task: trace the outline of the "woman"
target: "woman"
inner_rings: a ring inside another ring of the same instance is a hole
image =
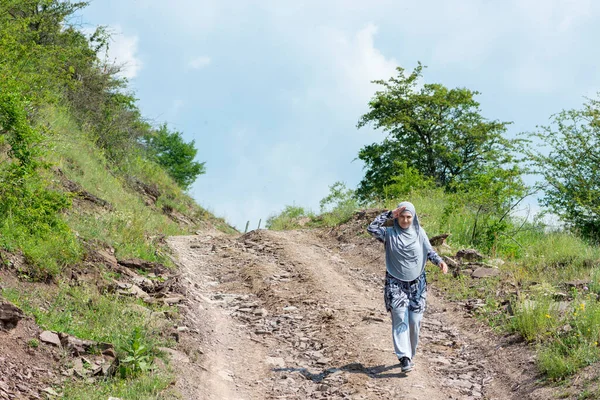
[[[391,313],[392,319],[392,333],[395,352],[400,362],[402,372],[409,372],[414,366],[413,360],[417,347],[421,320],[425,310],[427,286],[426,282],[425,265],[428,259],[440,267],[444,274],[448,271],[447,265],[433,249],[425,232],[420,226],[414,205],[409,202],[401,202],[395,210],[382,213],[368,226],[368,232],[376,238],[385,244],[386,263],[385,302],[387,311]],[[383,227],[386,220],[394,218],[393,227]]]

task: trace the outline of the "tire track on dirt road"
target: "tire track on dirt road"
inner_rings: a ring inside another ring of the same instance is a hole
[[[522,399],[494,376],[481,351],[465,342],[458,328],[449,321],[438,299],[430,299],[430,306],[424,318],[420,347],[416,359],[416,368],[408,374],[401,373],[391,340],[391,325],[383,305],[382,290],[383,264],[375,270],[372,260],[350,257],[338,251],[334,242],[329,242],[308,231],[279,232],[262,230],[235,237],[221,235],[168,238],[190,285],[189,325],[205,339],[187,343],[187,353],[193,352],[194,346],[202,346],[203,353],[198,362],[204,368],[197,374],[195,364],[179,371],[185,375],[184,382],[201,382],[196,392],[204,397],[183,398],[232,399],[389,399],[426,400],[449,399]]]

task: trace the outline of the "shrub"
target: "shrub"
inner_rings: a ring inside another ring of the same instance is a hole
[[[296,229],[301,227],[300,220],[302,218],[310,218],[314,216],[312,213],[308,212],[302,207],[288,205],[284,209],[280,214],[273,215],[268,218],[266,222],[266,228],[273,230],[285,230]]]

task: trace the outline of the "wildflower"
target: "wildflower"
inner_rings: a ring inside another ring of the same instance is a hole
[[[548,314],[544,315],[547,317],[545,318],[550,318],[552,317]]]
[[[594,345],[597,346],[598,346],[598,342],[594,342]]]
[[[580,308],[583,312],[585,309],[585,303],[581,303],[580,306]]]

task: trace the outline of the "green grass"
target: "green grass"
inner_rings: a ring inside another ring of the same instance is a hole
[[[129,379],[109,379],[104,381],[100,381],[91,385],[81,382],[74,382],[67,384],[64,390],[63,400],[105,400],[110,397],[115,397],[125,400],[161,400],[180,399],[169,386],[173,383],[174,379],[173,375],[168,373],[152,373]]]
[[[44,329],[68,333],[79,338],[111,343],[117,348],[126,345],[131,332],[137,328],[143,330],[149,339],[159,345],[173,344],[168,339],[159,336],[165,326],[153,326],[150,316],[152,310],[141,301],[109,294],[100,294],[95,288],[80,286],[71,286],[65,283],[58,286],[57,290],[32,290],[11,288],[2,290],[2,296],[24,310],[25,313],[34,317],[38,325]],[[141,307],[147,308],[149,312],[140,312]],[[162,311],[160,307],[153,311]]]
[[[2,296],[22,309],[26,314],[35,318],[37,324],[43,329],[67,333],[79,338],[113,344],[120,359],[126,357],[130,339],[134,330],[140,330],[144,343],[149,349],[148,361],[158,355],[157,346],[174,346],[173,338],[163,336],[165,329],[172,323],[154,316],[167,309],[173,315],[172,310],[166,307],[149,306],[138,300],[111,295],[103,295],[91,287],[83,287],[61,284],[54,290],[32,290],[25,287],[5,289],[1,292]],[[86,381],[70,382],[64,389],[64,399],[106,399],[109,395],[127,399],[159,399],[174,398],[167,389],[174,379],[171,373],[163,370],[146,373],[122,379],[117,376],[91,385]],[[40,343],[31,340],[29,346],[34,347]],[[151,317],[152,312],[158,313]]]
[[[123,175],[115,173],[89,137],[79,130],[65,113],[54,110],[48,110],[48,119],[55,134],[47,144],[52,150],[48,155],[48,161],[62,170],[67,178],[77,183],[96,196],[109,202],[115,210],[111,212],[104,210],[84,207],[70,211],[65,217],[68,224],[79,236],[88,239],[99,239],[114,247],[119,258],[137,257],[152,261],[168,262],[157,255],[155,242],[151,239],[160,235],[174,235],[188,233],[158,209],[147,206],[140,195],[131,189]],[[184,197],[164,173],[160,173],[154,166],[143,166],[144,162],[138,157],[132,157],[137,159],[126,166],[134,172],[144,172],[142,178],[149,182],[153,179],[157,179],[160,190],[167,197]]]

